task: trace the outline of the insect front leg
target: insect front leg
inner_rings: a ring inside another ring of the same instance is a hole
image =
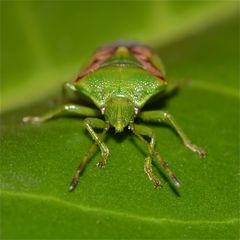
[[[155,138],[153,131],[149,128],[145,126],[133,124],[131,126],[131,129],[133,132],[140,140],[142,142],[148,147],[149,152],[152,157],[155,156],[159,162],[164,171],[166,172],[171,182],[177,187],[181,186],[179,182],[173,173],[169,168],[168,165],[154,148]],[[159,180],[153,175],[152,170],[151,163],[149,160],[149,155],[146,159],[146,162],[144,168],[145,169],[149,171],[145,171],[148,175],[150,180],[153,181],[154,186],[156,187],[161,185]],[[150,138],[150,143],[146,141],[144,137],[142,136],[146,136]]]
[[[87,116],[91,116],[95,117],[96,116],[100,116],[100,114],[98,110],[83,106],[75,104],[64,104],[46,113],[41,116],[28,116],[23,118],[22,121],[24,123],[39,123],[44,122],[55,117],[65,115]]]
[[[145,172],[148,176],[149,180],[153,182],[154,187],[159,187],[161,186],[161,182],[160,181],[154,174],[152,168],[152,156],[150,155],[148,155],[145,160],[144,169]],[[137,131],[142,135],[146,136],[150,138],[150,142],[148,143],[154,150],[155,144],[155,136],[153,132],[148,128],[144,126],[136,125],[135,123],[135,131]]]
[[[170,126],[174,128],[182,140],[185,146],[194,152],[199,153],[197,154],[201,157],[205,157],[206,156],[206,152],[200,147],[199,147],[191,142],[191,141],[183,131],[180,127],[175,120],[172,115],[167,112],[163,111],[145,111],[140,114],[139,117],[140,118],[145,121],[148,122],[161,122],[169,124]]]
[[[149,179],[153,184],[155,188],[160,187],[162,186],[160,181],[154,174],[152,168],[152,158],[150,155],[145,158],[144,171],[148,176]]]
[[[97,144],[96,143],[92,144],[92,145],[84,156],[78,167],[76,172],[71,182],[69,187],[69,191],[73,191],[77,184],[79,179],[80,175],[88,161],[92,155],[95,150],[97,146]],[[103,131],[98,138],[100,140],[98,141],[103,141],[104,138],[108,129],[106,126]]]
[[[102,158],[97,165],[100,168],[104,168],[106,163],[106,161],[109,155],[109,151],[107,147],[102,141],[93,129],[95,128],[98,129],[104,129],[106,132],[109,128],[109,124],[104,122],[103,120],[95,118],[86,118],[84,121],[85,126],[93,139],[95,142],[99,147],[101,151]]]

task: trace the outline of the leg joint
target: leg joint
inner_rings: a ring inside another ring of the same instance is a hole
[[[66,104],[62,106],[62,109],[66,111],[71,111],[76,109],[76,106],[72,104]]]
[[[163,118],[165,119],[169,119],[171,116],[171,114],[167,111],[166,110],[163,114]]]

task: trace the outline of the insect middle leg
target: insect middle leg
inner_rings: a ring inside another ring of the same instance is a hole
[[[175,120],[172,115],[167,112],[163,111],[144,111],[146,112],[142,112],[139,116],[139,118],[147,122],[161,122],[169,124],[170,126],[174,128],[180,137],[186,147],[190,149],[192,151],[198,153],[198,154],[200,157],[204,157],[206,156],[206,152],[200,147],[199,147],[191,142],[191,141],[188,137],[180,127]]]
[[[145,126],[135,124],[131,124],[131,129],[133,132],[140,140],[142,142],[147,146],[151,157],[155,156],[159,162],[164,171],[166,172],[171,182],[177,187],[181,186],[179,182],[173,173],[169,168],[168,165],[154,148],[155,141],[155,137],[153,131],[149,128]],[[156,176],[153,175],[152,171],[151,162],[149,162],[150,156],[146,157],[146,162],[144,168],[145,171],[148,175],[150,180],[153,181],[154,186],[156,187],[161,185],[159,180],[158,180]],[[146,136],[150,138],[150,144],[148,141],[147,142],[143,136]]]
[[[83,106],[75,104],[64,104],[46,113],[41,116],[28,116],[23,118],[22,121],[24,123],[39,123],[44,122],[58,116],[67,115],[87,116],[93,117],[100,116],[100,112],[98,110]]]

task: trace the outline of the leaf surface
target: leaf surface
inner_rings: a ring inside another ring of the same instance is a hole
[[[110,151],[110,157],[104,170],[97,169],[96,164],[100,158],[99,151],[95,154],[87,166],[75,191],[71,193],[67,191],[69,183],[79,162],[92,142],[84,128],[82,119],[74,118],[58,118],[41,125],[23,125],[19,123],[22,116],[42,113],[51,107],[45,101],[2,114],[1,133],[1,176],[1,234],[3,239],[87,239],[102,238],[117,239],[121,238],[178,239],[237,239],[239,235],[239,145],[239,91],[238,87],[239,75],[238,71],[239,57],[237,53],[239,37],[238,32],[238,18],[233,17],[183,39],[165,45],[158,50],[166,65],[169,82],[191,79],[191,84],[182,88],[179,93],[166,101],[163,108],[172,113],[193,142],[205,148],[208,153],[207,159],[199,159],[197,155],[187,150],[172,129],[166,126],[150,125],[157,137],[157,149],[183,184],[177,195],[163,177],[156,160],[154,166],[154,171],[160,178],[164,185],[163,189],[154,189],[143,170],[146,149],[128,132],[116,135],[112,132],[106,141]],[[160,108],[164,104],[158,103]]]

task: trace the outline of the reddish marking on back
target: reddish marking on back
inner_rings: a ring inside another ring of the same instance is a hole
[[[151,60],[153,53],[151,49],[143,46],[137,46],[129,49],[130,53],[143,65],[144,69],[150,72],[160,79],[160,80],[166,84],[167,82],[167,81],[164,77],[162,73],[154,66]]]
[[[145,70],[148,71],[157,77],[164,83],[166,84],[167,82],[162,73],[154,65],[151,60],[151,58],[154,54],[152,50],[146,46],[134,44],[135,43],[131,43],[129,44],[114,44],[103,48],[97,51],[93,56],[89,66],[79,74],[75,82],[79,82],[83,77],[90,73],[95,71],[100,68],[103,63],[109,58],[113,56],[116,51],[119,47],[126,47],[131,55],[139,61],[142,65]]]
[[[79,82],[82,78],[88,74],[97,70],[107,59],[113,55],[116,50],[116,47],[109,47],[101,49],[95,53],[91,61],[89,66],[83,71],[80,73],[75,81],[75,82]]]

